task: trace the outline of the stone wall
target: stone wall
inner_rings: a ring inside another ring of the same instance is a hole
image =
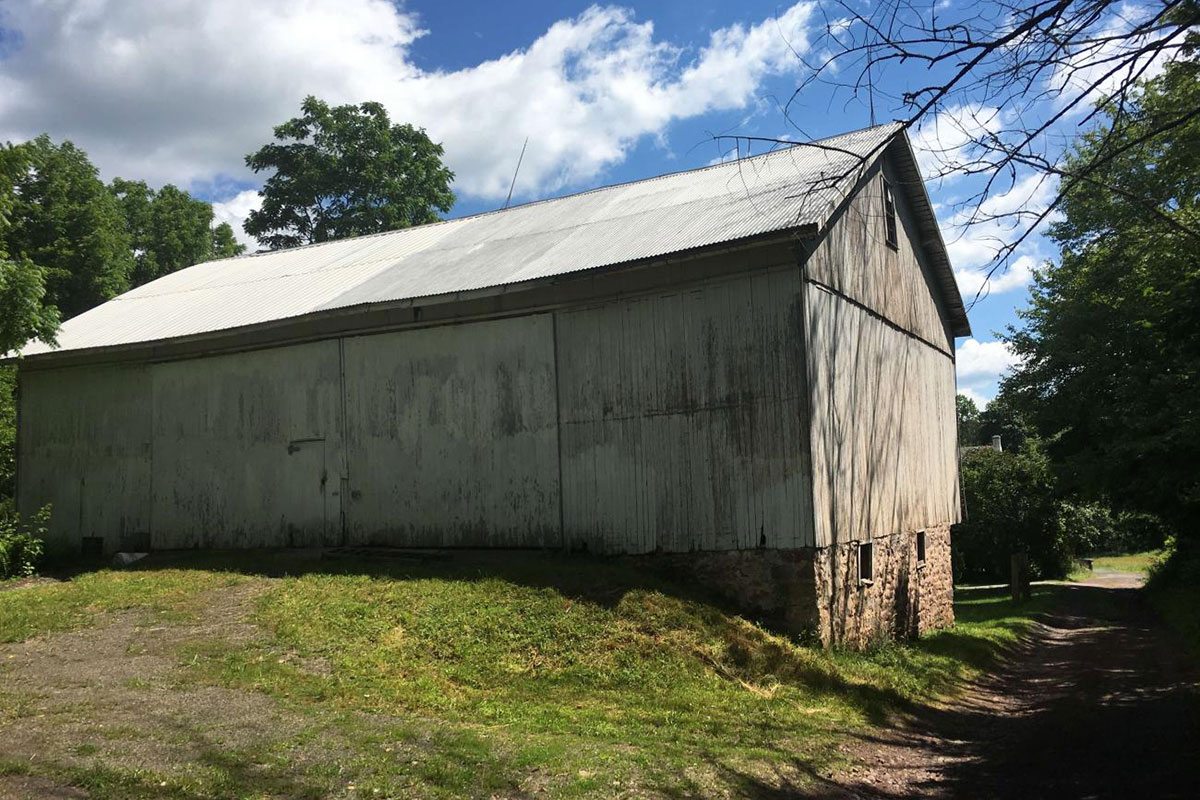
[[[823,643],[862,647],[877,639],[887,638],[902,639],[953,623],[953,588],[950,558],[950,533],[948,524],[926,528],[926,561],[918,564],[916,531],[875,538],[873,542],[874,578],[869,584],[859,581],[857,543],[842,544],[821,549],[816,553],[814,567],[817,601],[818,632]]]
[[[623,557],[668,575],[694,583],[725,598],[749,617],[772,623],[793,634],[809,633],[817,628],[817,610],[815,602],[814,549],[807,548],[781,550],[765,548],[724,551],[697,551],[686,553],[666,553],[642,556]]]
[[[856,544],[843,544],[815,550],[810,548],[782,550],[764,548],[728,551],[703,551],[623,557],[636,563],[704,587],[725,598],[748,616],[772,623],[793,634],[815,633],[824,645],[842,644],[861,648],[880,638],[904,639],[954,623],[949,524],[926,528],[926,561],[917,563],[917,532],[874,538],[874,579],[868,584],[859,581]]]

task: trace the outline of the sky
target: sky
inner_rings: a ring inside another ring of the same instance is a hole
[[[800,95],[786,119],[780,108],[807,72],[797,55],[811,56],[824,22],[815,2],[639,2],[620,5],[362,0],[5,0],[0,5],[0,141],[23,141],[46,131],[55,140],[69,139],[88,152],[104,178],[142,179],[155,186],[171,182],[213,203],[218,220],[230,222],[245,242],[241,222],[256,205],[261,178],[244,167],[244,156],[269,140],[273,126],[297,114],[304,95],[313,94],[331,103],[380,101],[396,122],[413,122],[443,144],[458,198],[452,217],[501,207],[523,142],[529,140],[513,195],[520,202],[706,165],[725,156],[734,145],[724,134],[807,140],[868,126],[873,121],[867,105],[817,87]],[[1023,246],[970,313],[973,337],[957,340],[959,390],[982,403],[995,394],[998,377],[1015,362],[997,335],[1026,303],[1033,268],[1054,254],[1049,243],[1036,236]],[[975,297],[997,242],[1012,234],[996,225],[960,230],[956,201],[969,194],[969,177],[952,175],[928,183],[965,301]],[[964,127],[985,130],[1002,110],[957,108],[953,119],[933,118],[912,134],[930,177],[936,172],[931,152],[954,153]],[[994,209],[1033,207],[1048,200],[1054,185],[1024,177],[989,201]],[[880,75],[881,94],[912,82],[911,73]],[[903,112],[882,100],[875,108],[875,122],[888,122]]]

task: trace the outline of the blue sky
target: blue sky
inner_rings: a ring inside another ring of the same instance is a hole
[[[513,199],[522,201],[704,165],[722,155],[714,134],[817,139],[871,123],[867,105],[820,86],[804,93],[792,108],[792,125],[779,109],[806,72],[792,51],[806,52],[823,27],[818,5],[806,2],[562,3],[391,2],[387,0],[225,0],[62,0],[58,4],[7,0],[0,7],[0,140],[22,141],[46,130],[55,139],[69,138],[88,151],[106,180],[116,176],[180,185],[213,202],[219,217],[237,226],[257,201],[258,178],[243,167],[243,155],[269,139],[271,126],[296,113],[301,97],[311,92],[333,103],[379,100],[396,119],[421,125],[446,146],[446,159],[458,175],[456,216],[501,206],[523,139],[530,140]],[[1026,301],[1030,267],[1053,253],[1048,244],[1035,238],[1016,254],[1014,266],[971,311],[974,338],[959,341],[960,387],[979,398],[989,398],[1011,357],[994,336]],[[954,201],[970,194],[971,178],[953,177],[929,184],[967,301],[981,284],[978,272],[1003,229],[956,231]],[[888,121],[903,113],[887,96],[928,76],[899,69],[879,76],[876,121]],[[933,118],[916,135],[918,144],[954,148],[957,127]],[[995,202],[1017,207],[1044,202],[1050,186],[1025,181]],[[989,110],[983,109],[972,124],[987,126]]]

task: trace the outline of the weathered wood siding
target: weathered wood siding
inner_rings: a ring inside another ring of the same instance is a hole
[[[607,553],[807,547],[957,521],[953,348],[899,191],[900,248],[885,245],[880,176],[876,173],[799,266],[785,244],[582,279],[545,311],[150,364],[22,371],[19,493],[22,511],[53,502],[58,535],[103,535],[110,550],[147,537],[159,548],[382,543],[415,546],[572,547]]]
[[[836,221],[805,264],[805,301],[808,371],[812,402],[811,428],[814,514],[818,546],[910,531],[959,520],[956,449],[954,341],[942,321],[940,309],[914,239],[918,234],[897,189],[898,248],[886,245],[881,175],[877,172]]]
[[[812,545],[807,463],[799,275],[793,267],[713,284],[558,313],[557,332],[562,447],[563,531],[569,546],[604,552],[678,551]]]
[[[954,353],[953,338],[943,320],[945,312],[938,299],[939,292],[920,248],[920,232],[913,221],[904,188],[884,162],[884,173],[876,169],[860,192],[853,197],[806,260],[806,277],[872,310],[904,330],[914,333],[948,353]],[[883,195],[883,178],[885,174],[891,179],[899,223],[897,248],[893,249],[886,242]]]
[[[152,365],[153,407],[153,543],[157,548],[279,546],[317,546],[336,542],[340,534],[339,499],[341,408],[338,342],[327,341],[273,349]]]
[[[550,314],[539,315],[345,339],[347,437],[352,491],[346,519],[350,541],[425,546],[480,546],[542,547],[560,544],[553,324]]]
[[[52,508],[50,535],[53,541],[79,547],[80,537],[102,536],[114,546],[145,546],[144,538],[150,529],[150,487],[151,416],[148,371],[140,365],[122,367],[80,368],[21,375],[18,445],[18,509],[29,515],[48,503]]]

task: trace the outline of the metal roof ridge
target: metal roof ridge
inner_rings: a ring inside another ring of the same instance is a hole
[[[292,252],[340,243],[401,234],[405,232],[458,223],[464,223],[477,219],[548,204],[637,184],[648,183],[684,175],[719,169],[751,161],[764,159],[802,147],[818,145],[825,142],[890,127],[902,130],[904,124],[897,122],[888,122],[809,141],[799,141],[787,146],[756,155],[625,181],[585,189],[558,196],[533,200],[503,208],[479,212],[461,217],[443,219],[402,228],[365,234],[361,234],[319,242],[312,242],[293,247],[247,253],[227,259],[222,259],[201,263],[208,264],[260,257],[285,252]],[[861,157],[867,158],[877,154],[882,148],[877,148]]]

